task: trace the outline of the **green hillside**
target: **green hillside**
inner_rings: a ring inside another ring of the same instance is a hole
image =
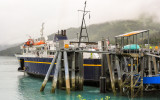
[[[14,46],[16,47],[12,47],[5,50],[0,51],[0,56],[13,56],[18,53],[21,53],[20,46]]]
[[[87,27],[89,35],[90,41],[98,41],[102,39],[102,37],[106,38],[110,37],[109,38],[112,43],[114,43],[114,36],[125,33],[138,30],[145,30],[149,29],[150,31],[150,38],[151,44],[156,44],[158,43],[157,40],[160,39],[160,23],[158,22],[156,22],[152,20],[154,18],[150,17],[146,17],[148,18],[141,17],[143,18],[140,18],[136,20],[120,20],[108,22],[103,23],[99,24],[94,24]],[[78,28],[71,28],[67,29],[67,37],[68,35],[69,39],[76,38],[77,36],[76,32],[77,33],[79,33],[80,29]],[[53,39],[53,34],[52,34],[50,35],[49,36],[49,40]],[[156,41],[155,39],[156,37]]]
[[[144,30],[149,29],[150,31],[150,43],[153,45],[157,45],[160,39],[160,23],[155,21],[154,22],[152,17],[143,17],[136,20],[120,20],[108,22],[98,24],[94,24],[87,27],[88,29],[89,37],[91,42],[98,41],[102,39],[102,37],[106,38],[110,37],[109,38],[112,44],[113,42],[114,44],[114,36],[125,33],[132,31],[140,30]],[[7,55],[11,56],[15,54],[16,53],[20,53],[20,49],[18,45],[17,47],[10,48],[6,50],[1,51],[0,54],[1,55]],[[77,36],[76,32],[77,33],[79,33],[80,28],[71,28],[67,29],[67,35],[69,39],[76,38]],[[48,36],[48,39],[51,40],[53,39],[53,34],[52,34]]]

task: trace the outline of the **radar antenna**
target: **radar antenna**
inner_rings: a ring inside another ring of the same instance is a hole
[[[85,20],[85,14],[86,16],[88,12],[89,12],[91,11],[86,11],[86,1],[85,1],[84,5],[85,3],[84,10],[77,10],[83,12],[82,22],[80,31],[79,42],[78,46],[80,46],[80,44],[82,40],[82,38],[86,38],[85,39],[87,38],[88,43],[89,41],[89,39],[86,25]],[[86,32],[86,34],[82,34],[83,32],[84,29]],[[90,16],[89,17],[90,19]]]

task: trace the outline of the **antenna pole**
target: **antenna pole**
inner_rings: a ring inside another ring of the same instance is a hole
[[[82,40],[82,39],[84,36],[86,40],[86,37],[88,42],[89,42],[89,39],[86,25],[85,20],[85,15],[89,12],[91,11],[86,11],[86,0],[85,2],[84,5],[85,3],[84,10],[79,10],[77,11],[82,11],[83,13],[82,22],[80,31],[79,42],[78,46],[80,46],[80,44]],[[86,35],[82,35],[84,29],[85,31],[86,29]]]
[[[43,21],[42,26],[40,33],[41,31],[41,40],[43,36],[44,26],[45,23]]]

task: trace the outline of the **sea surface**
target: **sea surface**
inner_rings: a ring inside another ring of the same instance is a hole
[[[120,96],[118,93],[115,97],[112,92],[103,93],[103,94],[99,92],[99,88],[98,87],[84,86],[84,91],[71,91],[71,95],[67,95],[65,90],[61,90],[57,89],[55,94],[51,93],[50,94],[51,85],[51,81],[48,82],[44,91],[45,92],[39,92],[40,88],[43,81],[43,79],[39,78],[35,78],[27,75],[22,72],[18,72],[17,69],[19,66],[19,64],[16,58],[14,57],[2,57],[1,55],[0,60],[0,100],[131,100],[128,96]],[[153,92],[149,93],[145,93],[144,97],[142,97],[134,98],[133,100],[160,100],[160,92]]]

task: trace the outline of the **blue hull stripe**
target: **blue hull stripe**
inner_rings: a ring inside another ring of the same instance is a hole
[[[27,57],[23,57],[18,59],[24,59],[24,65],[26,69],[26,72],[34,73],[38,75],[44,75],[46,74],[48,70],[50,65],[53,58],[40,58],[36,57],[38,58]],[[85,80],[89,80],[98,81],[101,74],[101,60],[99,59],[84,59],[84,65],[83,63],[84,69],[84,78]],[[53,75],[55,67],[54,65],[52,72],[51,71],[51,75]]]
[[[36,63],[47,64],[51,64],[51,62],[43,62],[31,61],[23,61],[27,63],[27,62],[30,63]],[[83,66],[101,66],[101,64],[83,64]],[[55,64],[56,64],[56,63],[55,62]]]

